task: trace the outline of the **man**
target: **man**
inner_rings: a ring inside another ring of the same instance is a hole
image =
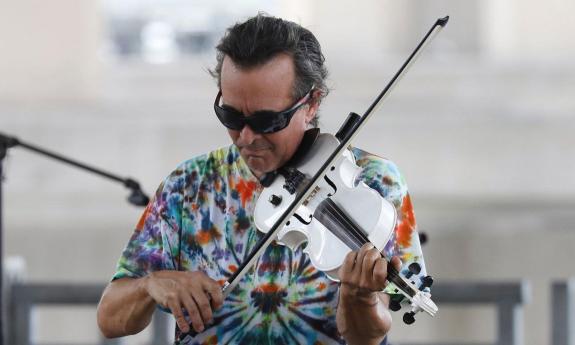
[[[322,272],[315,269],[300,248],[294,251],[278,244],[270,245],[255,267],[223,301],[221,286],[243,261],[263,235],[254,228],[252,214],[257,197],[263,188],[259,180],[266,173],[276,170],[292,158],[307,129],[317,124],[317,114],[321,99],[328,93],[325,81],[327,73],[319,44],[311,32],[294,23],[261,14],[230,28],[218,46],[217,65],[213,72],[220,89],[214,106],[217,116],[227,129],[234,144],[186,161],[167,177],[146,209],[118,264],[116,274],[104,293],[98,309],[98,323],[105,336],[114,337],[137,333],[147,326],[157,305],[172,312],[177,322],[176,339],[193,329],[199,334],[184,344],[381,344],[391,326],[391,317],[387,307],[389,296],[381,292],[386,286],[387,262],[370,244],[348,255],[339,271],[341,284],[332,281]],[[423,265],[411,204],[404,181],[393,163],[353,148],[357,164],[363,168],[360,178],[396,206],[400,218],[393,239],[386,248],[389,255],[401,256],[405,264],[416,261]],[[393,264],[400,268],[400,260],[394,256]]]

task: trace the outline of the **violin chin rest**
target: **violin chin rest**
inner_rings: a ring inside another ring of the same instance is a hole
[[[320,133],[320,128],[312,128],[305,131],[301,141],[296,151],[290,160],[285,164],[288,166],[297,166],[300,161],[309,151],[314,144],[318,137]]]
[[[306,131],[296,151],[291,158],[284,166],[289,167],[297,166],[303,157],[308,153],[310,149],[313,145],[318,137],[320,133],[320,128],[311,128]],[[264,187],[269,187],[272,185],[279,173],[278,169],[263,174],[259,179],[260,184]]]
[[[278,237],[278,242],[283,245],[287,246],[289,248],[293,251],[297,250],[301,246],[305,246],[308,240],[307,236],[303,233],[299,231],[295,230],[291,230],[281,237]]]
[[[337,282],[340,282],[339,275],[338,277],[338,272],[339,268],[328,271],[324,271],[324,272],[330,280]]]

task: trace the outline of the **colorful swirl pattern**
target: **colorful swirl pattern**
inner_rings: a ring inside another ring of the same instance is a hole
[[[241,264],[262,236],[254,227],[252,215],[256,200],[262,188],[240,156],[236,147],[232,145],[192,159],[180,165],[159,187],[153,199],[145,210],[118,263],[114,279],[125,277],[141,277],[156,270],[175,270],[202,271],[222,285]],[[224,306],[215,312],[213,324],[196,337],[182,345],[201,344],[336,344],[344,343],[336,327],[336,310],[338,299],[338,284],[328,279],[324,273],[315,269],[301,249],[294,251],[276,244],[269,247],[250,273],[246,275],[225,301]],[[396,206],[399,218],[393,238],[386,247],[387,255],[399,255],[405,267],[416,260],[423,268],[420,275],[426,275],[411,202],[404,179],[392,162],[353,148],[357,163],[363,170],[359,178]],[[175,337],[179,339],[179,329]]]

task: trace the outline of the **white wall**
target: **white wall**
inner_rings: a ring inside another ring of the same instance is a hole
[[[36,102],[40,100],[81,100],[92,99],[98,94],[101,69],[99,50],[103,49],[101,37],[102,27],[102,20],[99,10],[99,3],[95,0],[54,0],[49,2],[38,0],[1,0],[0,5],[0,100]]]
[[[572,135],[575,129],[575,43],[571,1],[550,1],[543,10],[536,1],[362,1],[348,7],[346,1],[282,2],[283,11],[316,32],[325,50],[333,90],[322,106],[322,127],[333,132],[349,111],[362,112],[400,65],[404,56],[439,15],[451,14],[450,23],[417,62],[358,140],[357,145],[395,160],[408,180],[420,226],[431,238],[425,250],[427,263],[436,280],[516,280],[522,278],[533,281],[533,302],[526,307],[525,340],[528,345],[550,344],[549,287],[552,279],[572,276],[575,192],[575,141]],[[205,69],[214,63],[210,55],[177,64],[151,66],[138,63],[115,63],[98,59],[103,29],[97,1],[51,1],[48,7],[44,1],[0,1],[0,130],[25,140],[140,181],[149,194],[179,161],[230,142],[209,108],[217,91]],[[22,255],[27,261],[30,279],[36,281],[107,281],[141,211],[124,202],[127,192],[121,187],[15,147],[7,160],[4,187],[5,243],[7,255]],[[396,340],[488,340],[493,334],[490,310],[463,311],[446,309],[436,320],[424,320],[407,329],[399,320],[392,331]],[[58,312],[41,314],[37,329],[38,339],[80,342],[97,335],[90,314]],[[63,333],[58,325],[73,321],[81,318],[86,326],[77,333]]]

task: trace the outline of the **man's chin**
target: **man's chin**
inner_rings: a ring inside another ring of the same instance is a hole
[[[245,159],[248,166],[253,173],[258,177],[259,177],[265,173],[277,169],[269,158],[264,157],[260,156],[249,156]]]

